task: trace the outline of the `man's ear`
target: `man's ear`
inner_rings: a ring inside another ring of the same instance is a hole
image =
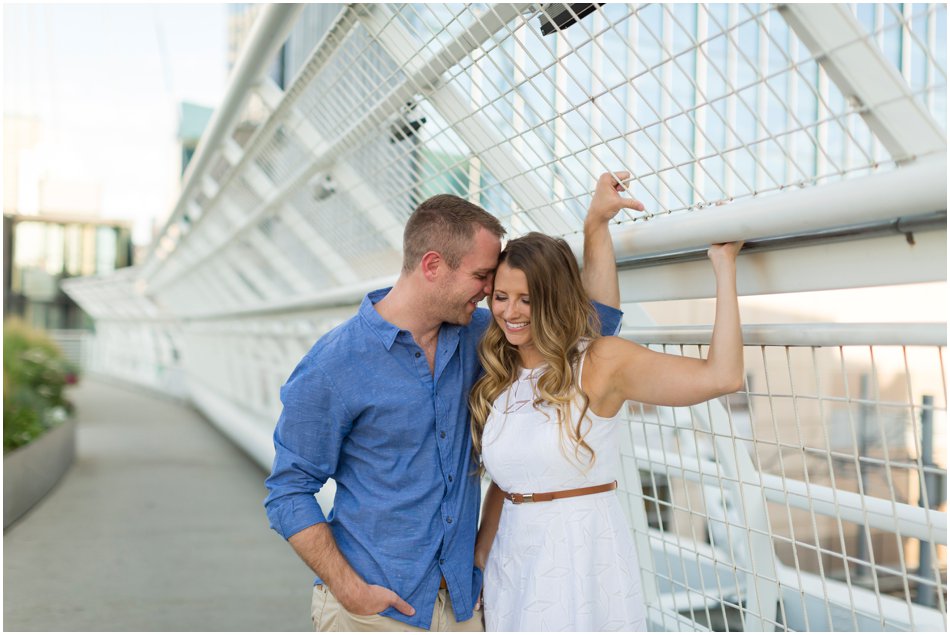
[[[440,271],[446,264],[440,253],[433,251],[427,251],[422,258],[420,264],[423,275],[427,281],[434,281]]]

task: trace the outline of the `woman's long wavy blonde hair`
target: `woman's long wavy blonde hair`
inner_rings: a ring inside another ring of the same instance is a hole
[[[597,337],[600,329],[598,317],[583,287],[577,262],[569,246],[564,240],[533,232],[509,241],[499,258],[499,266],[504,263],[525,273],[530,301],[532,342],[547,364],[538,379],[534,407],[544,403],[555,406],[562,443],[565,437],[573,444],[575,458],[579,459],[581,451],[587,454],[589,466],[595,461],[595,451],[583,440],[586,433],[581,426],[588,408],[588,399],[582,389],[576,372],[583,342]],[[482,435],[493,403],[516,379],[522,367],[517,347],[508,342],[502,329],[493,318],[479,345],[478,354],[485,373],[476,383],[470,396],[471,430],[475,461],[481,463]],[[576,421],[571,417],[571,405],[578,394],[582,396],[583,407]]]

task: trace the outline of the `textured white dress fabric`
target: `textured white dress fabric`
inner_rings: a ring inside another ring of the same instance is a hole
[[[647,629],[638,562],[632,537],[616,491],[543,502],[516,505],[505,499],[497,533],[487,562],[484,579],[484,612],[487,631],[643,631]],[[521,493],[548,492],[605,484],[617,479],[619,472],[619,420],[599,417],[588,411],[590,430],[584,440],[597,452],[593,467],[587,467],[585,453],[575,460],[571,443],[565,440],[563,452],[553,407],[534,408],[535,381],[544,368],[524,369],[513,385],[496,400],[483,432],[483,459],[489,476],[503,491]],[[571,409],[575,418],[581,413],[577,404]]]

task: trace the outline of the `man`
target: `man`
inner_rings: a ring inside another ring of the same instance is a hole
[[[317,574],[312,609],[315,630],[482,630],[481,612],[475,609],[483,574],[473,563],[480,488],[471,452],[467,397],[480,372],[476,349],[491,313],[476,306],[490,293],[504,230],[498,220],[477,206],[453,195],[438,195],[422,203],[408,221],[404,233],[404,265],[395,286],[367,294],[356,316],[322,337],[298,365],[280,392],[284,408],[274,434],[276,454],[265,505],[271,524]],[[601,177],[585,226],[585,280],[592,299],[618,305],[613,249],[606,223],[623,207],[643,208],[639,202],[619,197],[620,185],[609,174]],[[313,496],[332,477],[337,485],[333,510],[326,518]],[[615,308],[597,306],[606,332],[615,332],[622,315]]]

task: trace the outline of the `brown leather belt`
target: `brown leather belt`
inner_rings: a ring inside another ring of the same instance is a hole
[[[611,491],[617,488],[617,481],[602,485],[571,489],[552,492],[523,494],[517,493],[509,493],[502,491],[505,498],[515,504],[520,504],[530,502],[546,502],[558,499],[596,494]]]

